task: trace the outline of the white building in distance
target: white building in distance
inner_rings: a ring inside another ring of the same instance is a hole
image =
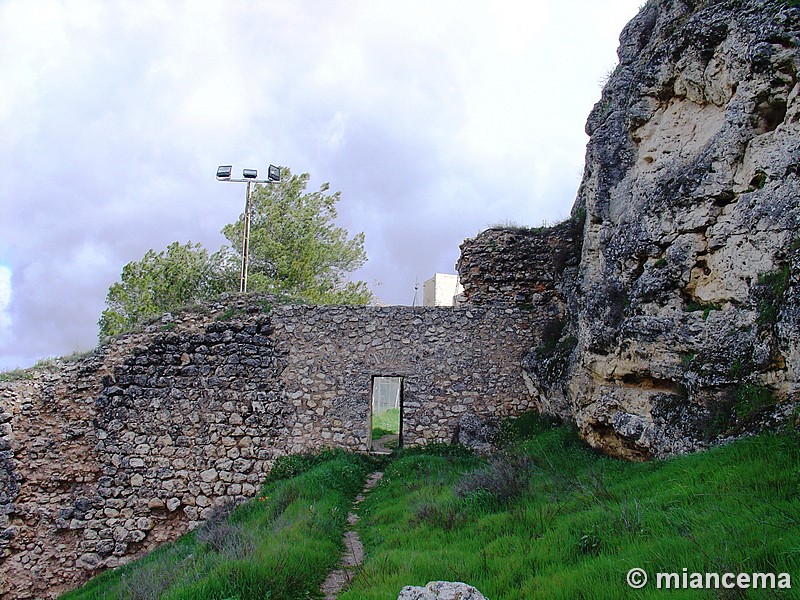
[[[424,282],[423,287],[423,306],[456,306],[458,303],[457,297],[463,293],[463,288],[460,283],[456,274],[450,274],[436,273],[433,277]]]

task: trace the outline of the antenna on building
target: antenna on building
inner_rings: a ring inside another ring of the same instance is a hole
[[[415,288],[414,296],[412,304],[412,307],[415,307],[417,305],[418,295],[418,289],[419,287],[418,274],[415,279],[415,285],[414,290]]]

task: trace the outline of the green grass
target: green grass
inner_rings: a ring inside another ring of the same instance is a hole
[[[626,463],[597,455],[583,447],[570,427],[545,425],[527,417],[528,424],[510,428],[510,448],[505,467],[496,458],[490,463],[471,457],[400,453],[387,469],[385,477],[363,504],[360,531],[369,557],[350,589],[339,600],[374,600],[396,597],[403,585],[423,585],[432,580],[456,580],[471,583],[492,600],[551,598],[664,598],[665,592],[653,589],[634,592],[624,582],[630,568],[641,567],[650,573],[678,571],[787,572],[800,578],[800,438],[797,433],[753,437],[703,453],[646,463]],[[710,593],[670,590],[669,598],[723,597]],[[502,495],[522,474],[527,478],[524,492]],[[763,597],[754,592],[736,597]]]
[[[500,435],[505,451],[490,459],[478,458],[459,446],[440,444],[400,450],[387,461],[383,479],[360,506],[359,529],[368,559],[340,600],[395,599],[402,587],[437,580],[466,581],[493,600],[659,598],[789,598],[791,594],[754,591],[733,595],[718,591],[630,589],[624,579],[631,567],[642,567],[653,577],[658,572],[786,572],[800,578],[800,435],[796,430],[747,438],[706,452],[645,463],[629,463],[598,455],[581,444],[574,427],[554,424],[532,414],[504,423]],[[335,451],[282,458],[273,468],[261,497],[237,508],[228,520],[220,519],[130,565],[102,575],[63,598],[270,599],[318,598],[319,584],[339,560],[346,512],[369,467],[366,460]],[[760,406],[760,390],[750,390],[746,396]]]
[[[762,291],[757,301],[758,317],[757,315],[756,323],[763,326],[772,325],[777,322],[783,300],[783,296],[789,286],[790,274],[790,266],[787,264],[774,271],[759,274],[758,279],[758,283]]]
[[[307,457],[288,461],[292,464],[273,473],[259,497],[236,508],[228,518],[212,518],[206,525],[133,563],[98,576],[82,587],[62,596],[62,600],[131,598],[177,600],[223,599],[294,600],[313,597],[329,571],[339,563],[348,510],[356,493],[361,489],[368,467],[366,459],[338,452],[329,452],[320,460]]]
[[[395,435],[399,434],[400,428],[400,408],[392,408],[381,412],[374,413],[372,419],[372,440],[377,439],[385,435],[393,434]]]

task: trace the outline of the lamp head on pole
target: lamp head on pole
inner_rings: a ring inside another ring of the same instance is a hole
[[[281,178],[281,174],[280,167],[275,166],[270,164],[268,170],[268,180],[272,182],[280,182]]]
[[[218,167],[216,177],[220,181],[231,182],[264,184],[277,183],[281,181],[281,168],[274,165],[269,165],[268,173],[266,179],[258,179],[258,169],[243,169],[242,174],[242,178],[236,178],[232,177],[232,165],[223,165]]]

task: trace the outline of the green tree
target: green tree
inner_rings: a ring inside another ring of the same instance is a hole
[[[309,174],[295,176],[284,167],[281,183],[255,186],[251,198],[251,223],[248,280],[248,291],[261,291],[312,304],[367,304],[373,297],[364,281],[349,281],[348,276],[366,262],[363,233],[350,237],[345,229],[335,225],[336,203],[340,201],[340,192],[328,193],[328,184],[324,184],[318,192],[306,193]],[[151,248],[140,261],[132,261],[123,268],[120,281],[110,286],[99,324],[101,338],[129,330],[140,321],[189,304],[210,299],[223,292],[236,292],[239,288],[243,215],[237,222],[225,226],[222,232],[231,243],[212,255],[199,244],[173,242],[165,251],[157,253]]]
[[[111,285],[106,298],[106,308],[102,313],[99,323],[101,337],[118,334],[130,329],[140,321],[189,304],[211,298],[228,289],[233,283],[230,273],[230,253],[224,248],[212,255],[200,244],[189,242],[184,246],[175,241],[164,251],[157,253],[151,248],[140,261],[132,261],[123,268],[120,281]]]
[[[348,276],[366,262],[363,232],[348,238],[348,232],[334,223],[337,216],[336,205],[341,199],[340,192],[328,193],[329,185],[324,183],[317,192],[306,192],[309,174],[292,175],[289,169],[282,168],[282,181],[276,184],[256,185],[251,197],[251,218],[248,290],[268,292],[286,296],[314,304],[367,304],[373,297],[364,281],[349,281]],[[222,231],[241,260],[243,214],[237,222],[225,226]]]

